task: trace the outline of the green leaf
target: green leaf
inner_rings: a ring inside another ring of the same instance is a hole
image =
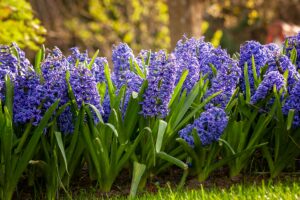
[[[56,140],[57,144],[59,148],[61,154],[63,158],[64,163],[67,174],[69,174],[68,169],[68,164],[65,151],[64,146],[62,139],[61,133],[59,132],[55,132],[55,135],[54,133]]]
[[[145,74],[141,69],[137,63],[133,60],[132,59],[131,57],[130,59],[130,63],[131,71],[135,72],[138,76],[139,75],[142,79],[146,79],[146,75]]]
[[[97,58],[97,57],[99,53],[99,48],[94,54],[90,62],[87,67],[90,71],[91,70],[96,58]]]
[[[92,141],[91,135],[88,126],[85,124],[84,123],[82,119],[80,126],[82,130],[82,135],[84,139],[85,143],[91,157],[96,170],[99,177],[102,175],[100,166],[99,157],[97,156],[96,149],[94,143]]]
[[[255,60],[254,55],[253,54],[251,59],[252,63],[252,70],[254,81],[255,88],[257,88],[259,84],[259,82],[257,74]]]
[[[180,121],[181,121],[188,110],[189,109],[196,98],[198,94],[199,88],[200,88],[199,84],[200,83],[196,84],[192,90],[186,98],[184,103],[182,107],[177,107],[175,113],[176,111],[176,115],[172,114],[170,121],[172,120],[172,123],[169,125],[173,126],[170,128],[173,128],[177,126]],[[173,118],[175,119],[172,119]]]
[[[226,113],[229,113],[230,111],[234,106],[237,102],[237,97],[240,90],[240,89],[241,88],[237,87],[231,97],[225,108]]]
[[[149,127],[145,127],[138,135],[134,141],[127,150],[125,154],[122,157],[118,163],[117,166],[116,170],[119,171],[123,168],[124,165],[130,157],[135,150],[137,146],[140,142],[140,141],[143,137],[146,131],[151,133],[151,129]]]
[[[289,131],[291,129],[294,117],[295,110],[294,109],[290,109],[288,113],[287,124],[287,130]]]
[[[158,152],[157,154],[160,158],[165,160],[176,165],[177,166],[185,170],[188,169],[188,165],[186,164],[182,161],[174,157],[167,154],[167,153],[160,151],[162,152]]]
[[[85,104],[90,107],[96,115],[99,120],[99,121],[103,123],[103,120],[99,110],[93,105],[88,103]],[[88,109],[87,106],[86,109]]]
[[[180,143],[180,144],[189,156],[195,161],[199,160],[198,159],[198,156],[197,155],[193,149],[193,148],[189,146],[189,145],[185,140],[181,138],[177,138],[176,141]]]
[[[42,46],[38,51],[35,57],[35,62],[34,69],[37,74],[40,75],[42,74],[41,69],[41,63],[43,60],[45,56],[45,47],[43,44]]]
[[[220,138],[219,137],[219,141],[220,141],[226,145],[230,150],[232,153],[233,154],[235,154],[235,152],[231,145],[225,140]]]
[[[104,67],[104,73],[107,81],[108,91],[110,98],[110,102],[112,108],[115,104],[115,89],[113,84],[111,78],[110,70],[108,64],[105,64]]]
[[[268,64],[264,65],[264,66],[260,68],[260,80],[263,80],[263,78],[268,68]]]
[[[115,126],[109,123],[105,123],[106,126],[110,128],[113,132],[116,138],[118,138],[119,135],[117,130],[116,130]]]
[[[161,120],[159,120],[159,125],[157,137],[156,144],[156,151],[157,153],[160,152],[162,146],[164,134],[167,127],[167,123],[165,121]]]
[[[251,96],[250,85],[248,73],[248,67],[247,62],[245,62],[244,67],[244,75],[245,79],[246,93],[246,102],[249,103],[250,101]]]
[[[216,76],[217,74],[217,70],[215,66],[213,64],[209,63],[209,65],[213,73],[213,76]]]
[[[191,112],[185,117],[183,119],[180,123],[176,126],[175,131],[177,131],[186,124],[187,124],[188,121],[193,118],[196,113],[198,112],[208,103],[214,98],[222,92],[223,91],[218,91],[220,92],[217,92],[208,97],[199,105]]]
[[[98,92],[101,98],[101,104],[103,102],[105,97],[106,91],[106,86],[105,82],[100,82],[102,83],[98,82],[97,85]]]
[[[133,174],[131,186],[130,191],[129,198],[133,198],[135,197],[137,192],[138,186],[143,175],[146,169],[146,165],[136,162],[134,162],[133,165]]]
[[[5,76],[5,85],[6,89],[5,100],[5,106],[7,107],[9,114],[10,117],[14,116],[13,115],[13,100],[14,90],[13,85],[10,78],[8,74],[6,75]]]
[[[11,161],[12,153],[13,139],[13,135],[12,120],[10,116],[10,114],[7,108],[5,107],[4,106],[4,111],[5,117],[4,121],[5,121],[3,130],[2,128],[1,130],[2,134],[1,135],[1,151],[3,151],[4,160],[5,168],[7,171],[11,170]],[[10,180],[6,180],[4,181],[8,181]],[[5,177],[8,178],[10,177]]]
[[[290,53],[290,58],[291,62],[295,65],[297,60],[297,51],[295,47],[294,47]]]
[[[182,74],[180,79],[175,88],[171,99],[169,103],[169,107],[168,105],[169,109],[172,105],[174,101],[180,93],[184,82],[185,81],[188,74],[189,73],[188,70],[184,70]]]
[[[66,73],[66,80],[68,88],[68,94],[71,100],[71,102],[73,106],[73,108],[72,106],[74,112],[76,112],[78,109],[78,105],[76,101],[76,99],[71,86],[70,81],[70,73],[68,70]]]
[[[113,108],[118,109],[120,106],[121,105],[122,110],[124,109],[125,97],[127,86],[128,85],[122,85],[122,86],[119,91],[117,96],[115,98],[114,104]],[[122,102],[122,106],[121,104]]]

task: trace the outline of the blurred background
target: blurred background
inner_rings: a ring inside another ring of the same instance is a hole
[[[88,49],[91,54],[99,48],[101,56],[106,56],[110,58],[113,45],[122,42],[128,43],[135,53],[143,49],[163,49],[172,50],[176,43],[183,35],[199,37],[204,36],[216,46],[220,45],[231,53],[239,50],[240,44],[247,40],[253,39],[264,43],[275,42],[279,43],[283,41],[284,37],[295,34],[300,30],[300,0],[220,0],[0,0],[0,44],[15,42],[33,58],[34,53],[43,43],[49,48],[57,46],[66,52],[70,47],[77,46],[83,50]]]

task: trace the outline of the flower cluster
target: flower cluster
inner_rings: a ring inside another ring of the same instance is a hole
[[[219,91],[222,91],[222,93],[216,97],[210,103],[214,105],[219,105],[224,108],[230,99],[239,81],[241,74],[241,70],[238,66],[238,63],[229,56],[226,51],[220,48],[216,48],[211,50],[210,54],[205,59],[204,58],[201,67],[206,70],[202,70],[207,73],[209,78],[211,82],[211,86],[206,95],[207,96],[211,95]],[[215,67],[218,72],[214,75],[211,67]]]
[[[121,107],[123,117],[126,112],[128,103],[130,98],[132,94],[132,92],[134,92],[138,93],[142,84],[143,80],[143,79],[132,71],[130,69],[130,62],[135,62],[140,64],[141,62],[142,61],[135,58],[132,50],[128,45],[124,43],[120,43],[119,45],[114,48],[112,56],[113,63],[114,67],[114,71],[112,75],[112,79],[117,89],[116,93],[119,93],[119,91],[123,85],[126,85],[126,92],[124,100]],[[108,103],[106,100],[106,110],[110,110],[110,108],[108,108]],[[145,56],[146,52],[142,54]]]
[[[187,89],[187,92],[191,91],[191,90],[198,81],[200,77],[200,67],[197,56],[197,49],[199,45],[199,41],[197,39],[193,38],[187,39],[189,38],[184,37],[184,38],[178,41],[176,47],[174,51],[178,65],[178,73],[176,78],[176,82],[178,82],[184,70],[188,70],[189,72],[183,86],[184,89]]]
[[[270,72],[271,71],[277,71],[282,74],[284,74],[287,70],[288,72],[288,77],[287,82],[288,88],[287,88],[289,93],[300,78],[300,75],[296,68],[292,63],[289,58],[285,55],[277,55],[272,58],[267,62],[268,66],[268,69],[266,73]]]
[[[300,127],[300,81],[298,81],[292,90],[290,95],[287,99],[282,109],[283,113],[287,116],[290,109],[294,109],[294,114],[293,125],[296,127]]]
[[[227,126],[228,122],[228,118],[224,110],[220,108],[215,107],[211,107],[206,111],[201,114],[199,118],[195,120],[193,124],[189,124],[183,129],[179,131],[179,136],[185,140],[189,145],[194,146],[194,141],[192,133],[193,128],[194,129],[196,130],[201,142],[203,146],[211,144],[213,142],[218,140],[224,131]]]
[[[270,58],[271,60],[273,56],[278,54],[279,48],[277,48],[275,44],[267,45],[262,45],[258,42],[254,41],[249,41],[247,42],[241,46],[240,51],[240,55],[239,66],[242,70],[242,72],[244,72],[244,68],[246,63],[247,63],[248,69],[248,74],[251,94],[253,94],[255,90],[254,81],[254,79],[252,67],[252,58],[253,56],[255,65],[256,69],[256,72],[257,76],[260,76],[260,71],[267,63]],[[245,91],[245,80],[241,78],[241,87],[242,91]]]
[[[146,117],[151,116],[149,117],[157,116],[163,118],[167,115],[169,111],[168,109],[168,105],[175,86],[176,77],[177,73],[178,66],[177,65],[175,55],[170,54],[167,60],[167,54],[163,51],[160,51],[155,53],[151,54],[151,57],[149,69],[149,73],[147,77],[148,83],[148,87],[144,94],[144,100],[142,103],[142,114]]]
[[[114,47],[112,54],[112,60],[114,68],[114,72],[117,77],[123,73],[125,71],[130,70],[130,59],[134,60],[134,55],[132,50],[128,45],[124,43],[120,43],[119,45]]]
[[[176,82],[178,82],[183,70],[187,69],[189,73],[184,83],[183,88],[189,92],[199,80],[200,76],[207,75],[209,80],[211,83],[211,87],[207,93],[206,97],[210,95],[219,91],[223,92],[213,100],[212,104],[216,105],[220,105],[224,108],[234,91],[241,75],[241,70],[238,66],[237,61],[233,60],[227,53],[226,51],[220,48],[214,48],[211,43],[205,42],[203,38],[198,40],[194,38],[187,39],[189,38],[184,37],[183,39],[179,40],[174,51],[179,67]],[[214,74],[213,68],[217,69],[217,74]]]
[[[29,122],[33,124],[33,125],[37,125],[41,119],[43,115],[41,107],[43,99],[44,99],[43,94],[43,86],[40,81],[38,75],[33,72],[29,72],[23,76],[17,76],[14,86],[14,105],[13,109],[14,115],[14,123],[19,124],[24,124]]]
[[[251,103],[255,104],[256,103],[260,100],[265,99],[269,92],[270,92],[273,90],[273,86],[276,86],[276,90],[278,90],[278,91],[282,88],[283,88],[285,83],[283,75],[281,74],[277,71],[272,71],[265,75],[265,76],[263,80],[258,87],[254,94],[251,98]]]
[[[23,75],[25,74],[27,70],[29,70],[33,71],[33,68],[30,63],[28,59],[26,59],[25,54],[14,42],[13,44],[9,46],[5,45],[0,45],[0,100],[4,100],[5,87],[4,83],[4,79],[7,74],[13,82],[14,81],[18,75]]]
[[[297,69],[300,69],[300,31],[297,35],[289,37],[286,38],[287,42],[287,46],[285,46],[286,53],[290,58],[291,53],[294,48],[296,49],[297,55],[296,63]]]
[[[97,87],[97,81],[104,82],[104,74],[103,69],[106,59],[100,58],[96,58],[91,70],[87,69],[87,65],[91,60],[86,53],[82,53],[76,48],[71,49],[72,54],[66,58],[58,48],[54,48],[46,57],[42,62],[40,66],[40,75],[34,71],[29,62],[25,57],[24,53],[17,46],[18,59],[13,53],[10,47],[3,46],[1,52],[1,64],[6,65],[1,68],[3,71],[1,79],[2,83],[6,74],[10,75],[13,80],[14,86],[14,101],[13,105],[14,115],[14,123],[21,125],[31,122],[35,127],[37,125],[46,111],[55,101],[60,100],[59,106],[62,106],[70,101],[68,90],[68,85],[67,81],[69,81],[79,109],[83,102],[93,104],[103,115],[103,109],[101,105],[100,96]],[[72,133],[74,126],[74,116],[69,105],[57,119],[58,126],[63,133]],[[67,74],[69,70],[69,79],[67,79]]]

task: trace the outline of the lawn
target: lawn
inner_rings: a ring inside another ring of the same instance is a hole
[[[268,181],[263,180],[260,182],[256,182],[244,184],[239,184],[233,185],[227,188],[218,187],[214,187],[206,188],[201,185],[198,189],[188,189],[178,190],[175,188],[167,187],[158,189],[157,193],[153,193],[147,192],[139,195],[134,199],[143,200],[153,199],[174,200],[194,199],[213,200],[226,200],[239,199],[237,200],[250,199],[282,199],[287,200],[296,199],[300,199],[300,184],[299,179],[288,179],[279,181],[274,182],[270,180]],[[116,196],[112,197],[99,195],[95,189],[81,190],[76,196],[73,196],[73,199],[77,200],[90,199],[105,199],[122,200],[129,199],[125,196]]]

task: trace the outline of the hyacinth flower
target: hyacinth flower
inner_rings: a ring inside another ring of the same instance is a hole
[[[23,75],[29,70],[33,71],[33,68],[30,63],[28,59],[25,57],[25,53],[14,43],[9,46],[7,45],[0,45],[0,99],[4,101],[5,86],[4,79],[7,74],[13,82],[16,78],[17,76],[21,76]]]
[[[133,92],[135,93],[139,93],[140,88],[142,85],[143,79],[145,76],[146,71],[142,72],[141,68],[142,64],[142,58],[135,58],[132,49],[128,45],[124,43],[120,43],[120,44],[114,47],[113,51],[112,58],[114,69],[112,76],[112,80],[116,88],[116,94],[119,94],[122,87],[126,85],[126,93],[121,103],[120,108],[122,111],[122,116],[124,117],[127,110],[127,106],[130,98]],[[146,56],[147,52],[142,53],[144,55],[139,56]]]
[[[97,84],[95,79],[91,71],[85,67],[83,66],[79,66],[76,68],[72,68],[74,69],[70,70],[70,74],[69,81],[72,88],[73,93],[75,97],[77,105],[80,107],[83,103],[88,103],[93,105],[99,110],[100,114],[103,114],[103,109],[101,105],[100,96],[97,89]]]
[[[90,69],[97,83],[105,83],[104,66],[109,63],[105,57],[94,57],[93,63],[92,60],[88,55],[88,52],[86,51],[83,53],[81,53],[77,47],[74,47],[70,49],[71,51],[71,55],[67,58],[69,63],[71,63],[74,67],[78,61],[81,65],[86,65],[86,67],[92,62],[92,64],[90,67]],[[94,54],[97,56],[97,52]]]
[[[286,101],[282,108],[282,111],[284,115],[288,116],[290,110],[294,110],[294,114],[292,122],[293,120],[293,125],[295,128],[300,127],[300,81],[298,81],[292,90],[289,96],[288,96]]]
[[[44,114],[41,109],[42,103],[44,99],[43,92],[43,87],[41,83],[38,75],[33,72],[29,72],[23,76],[17,76],[14,87],[14,109],[13,107],[14,115],[14,124],[22,124],[31,123],[35,126],[37,126],[41,119]]]
[[[297,71],[298,70],[300,69],[300,31],[297,35],[289,37],[286,37],[286,43],[284,45],[284,50],[287,56],[291,58],[294,62],[294,63],[297,67]],[[294,56],[294,58],[291,57]]]
[[[130,59],[134,59],[134,55],[132,50],[128,45],[124,43],[120,43],[119,45],[115,46],[114,46],[112,54],[112,59],[114,70],[115,75],[118,77],[124,72],[128,70],[130,70]]]
[[[298,81],[299,79],[300,81],[300,75],[296,68],[296,66],[292,64],[291,60],[286,56],[284,55],[276,55],[278,56],[274,56],[267,62],[268,66],[267,73],[271,71],[277,71],[283,75],[286,72],[288,72],[287,85],[288,92],[290,93],[292,89]]]
[[[242,45],[240,49],[240,55],[239,66],[242,70],[244,73],[244,68],[246,63],[247,65],[247,70],[250,87],[250,91],[252,95],[254,93],[257,86],[257,84],[255,81],[255,74],[258,78],[260,75],[260,73],[263,68],[271,58],[279,53],[277,48],[272,45],[262,45],[258,42],[254,41],[248,41]],[[240,83],[242,91],[246,91],[246,84],[245,75],[244,75]],[[256,69],[255,71],[252,69]]]
[[[265,99],[270,92],[274,92],[273,91],[274,86],[276,86],[276,90],[278,91],[285,86],[285,80],[282,74],[277,71],[270,71],[269,73],[265,74],[265,76],[263,80],[259,85],[253,96],[252,95],[250,103],[254,104],[261,100]]]
[[[186,126],[186,127],[179,131],[180,138],[177,139],[186,152],[192,159],[192,168],[198,177],[199,181],[203,181],[207,179],[210,174],[217,169],[222,167],[224,165],[234,157],[234,155],[232,155],[225,157],[220,160],[217,159],[223,147],[219,143],[227,144],[225,140],[220,139],[220,138],[227,126],[228,122],[228,118],[224,110],[216,107],[212,107],[202,113],[201,113],[200,117],[196,119],[193,123]]]
[[[230,99],[234,92],[239,82],[241,75],[241,70],[238,66],[237,61],[231,58],[226,51],[220,48],[216,48],[211,50],[209,55],[202,61],[201,66],[201,70],[203,70],[203,74],[207,74],[210,81],[210,87],[206,93],[206,97],[207,97],[219,91],[223,91],[217,96],[211,100],[210,104],[219,105],[223,108],[225,108]]]
[[[69,102],[68,89],[67,83],[66,76],[67,71],[71,68],[70,64],[68,60],[57,47],[50,51],[46,57],[41,63],[40,69],[41,71],[41,80],[43,87],[43,109],[47,109],[50,106],[58,99],[60,99],[59,107]],[[74,129],[74,122],[72,116],[70,112],[70,108],[66,108],[62,114],[58,118],[57,122],[60,128],[63,133],[72,133]]]
[[[200,77],[200,67],[197,56],[197,49],[199,45],[199,41],[197,39],[193,38],[188,39],[184,36],[181,40],[178,41],[174,50],[174,54],[176,58],[176,60],[178,64],[178,70],[176,79],[176,83],[178,83],[184,70],[188,70],[189,72],[187,77],[183,85],[183,89],[187,89],[187,92],[190,92],[197,82],[199,81]]]
[[[202,113],[201,114],[199,118],[195,120],[193,124],[189,124],[188,126],[183,129],[179,131],[179,136],[185,140],[189,145],[193,147],[195,146],[194,137],[192,134],[192,130],[194,129],[196,130],[201,142],[201,145],[205,146],[210,144],[218,140],[222,134],[227,125],[228,121],[228,117],[227,117],[225,112],[223,109],[215,107],[211,107],[213,108],[210,108],[206,111]]]
[[[162,118],[166,117],[169,111],[168,106],[172,94],[175,87],[176,76],[178,67],[176,61],[175,56],[171,54],[167,59],[165,51],[160,51],[155,53],[151,54],[151,59],[149,67],[149,73],[147,77],[148,82],[148,86],[144,94],[144,99],[142,103],[142,114],[146,117],[157,117]]]
[[[178,41],[174,50],[174,54],[176,57],[177,63],[179,64],[176,81],[177,84],[184,70],[188,70],[188,75],[183,85],[183,89],[187,89],[187,92],[190,92],[195,85],[199,81],[201,73],[204,75],[203,70],[206,71],[200,67],[203,60],[207,56],[208,56],[210,52],[213,47],[211,44],[204,41],[204,37],[198,40],[195,38],[191,38],[189,39],[184,36],[181,40]]]

